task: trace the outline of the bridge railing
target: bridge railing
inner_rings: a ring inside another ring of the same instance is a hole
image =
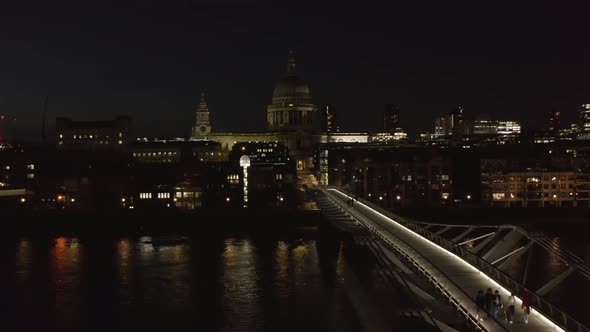
[[[478,269],[510,291],[522,298],[523,294],[528,294],[533,302],[532,307],[539,311],[555,324],[568,331],[590,332],[590,329],[541,297],[534,292],[518,282],[488,262],[466,249],[445,238],[434,233],[424,228],[417,223],[409,219],[400,216],[363,199],[358,200],[383,214],[450,252],[458,256]],[[335,188],[348,195],[351,195],[338,188]]]
[[[412,266],[430,282],[451,304],[455,306],[458,311],[462,313],[476,330],[484,332],[487,331],[478,319],[478,318],[472,315],[462,302],[456,298],[447,289],[449,285],[444,285],[426,269],[408,253],[411,250],[418,252],[412,245],[402,240],[399,241],[407,247],[403,248],[400,245],[393,242],[386,236],[382,233],[384,232],[391,233],[382,227],[374,226],[375,223],[365,218],[352,209],[349,209],[345,212],[350,215],[364,225],[375,235],[380,239],[389,245],[401,255],[405,259],[412,264]],[[462,292],[465,296],[470,297],[464,291],[449,278],[446,279],[457,289]],[[428,258],[423,257],[429,264],[434,265]],[[500,324],[504,331],[509,331]],[[439,271],[441,274],[446,276],[443,271]]]

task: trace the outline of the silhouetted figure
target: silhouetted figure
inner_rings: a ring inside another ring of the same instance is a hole
[[[484,320],[483,319],[484,314],[481,312],[485,312],[486,298],[485,298],[483,290],[479,290],[476,296],[475,301],[477,305],[477,312],[476,319],[480,320]]]
[[[489,317],[492,317],[493,315],[493,309],[494,295],[491,288],[488,288],[485,295],[485,306],[484,308]]]
[[[530,314],[531,308],[530,310],[531,301],[530,297],[528,293],[524,293],[523,295],[523,299],[521,308],[523,309],[525,320],[525,321],[523,322],[528,323],[528,318]]]
[[[502,306],[502,304],[501,297],[498,290],[495,290],[494,296],[493,309],[494,318],[497,320],[498,320],[498,315],[501,310]]]
[[[508,298],[506,314],[506,317],[510,324],[512,324],[515,311],[515,298],[514,293],[511,293],[511,294]]]

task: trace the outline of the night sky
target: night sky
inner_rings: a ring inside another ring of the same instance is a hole
[[[288,7],[243,1],[215,5],[186,1],[137,1],[133,2],[83,1],[62,2],[16,1],[0,8],[0,112],[18,117],[16,123],[0,125],[3,131],[19,139],[39,140],[43,99],[49,95],[48,122],[52,131],[55,116],[68,116],[77,119],[109,119],[116,115],[133,116],[135,134],[139,136],[189,136],[201,89],[207,90],[214,131],[265,129],[266,105],[271,101],[273,85],[285,72],[288,52],[292,48],[296,54],[300,76],[308,81],[315,104],[334,104],[342,128],[352,131],[378,129],[384,104],[393,103],[400,105],[402,123],[413,134],[432,130],[434,116],[445,114],[455,105],[463,105],[467,117],[485,114],[495,118],[523,120],[526,128],[543,127],[546,112],[552,109],[560,110],[566,123],[573,122],[578,103],[590,102],[590,17],[586,8],[532,5],[498,5],[494,2],[476,2],[435,6],[426,2],[408,6],[374,7],[365,2],[348,7],[291,1]]]

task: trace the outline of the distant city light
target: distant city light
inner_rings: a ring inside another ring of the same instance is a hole
[[[226,202],[230,202],[230,197],[226,197]]]
[[[396,200],[401,200],[401,196],[399,195],[397,195],[396,198]]]
[[[471,199],[471,195],[469,193],[466,197],[467,200],[470,200]]]
[[[26,197],[25,199],[24,197],[20,199],[21,204],[22,203],[25,203],[26,201]]]

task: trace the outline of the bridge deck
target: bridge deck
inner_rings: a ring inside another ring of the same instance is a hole
[[[478,309],[474,301],[477,291],[489,288],[499,291],[504,301],[509,297],[509,291],[460,258],[426,239],[365,204],[356,200],[353,209],[347,205],[348,196],[337,189],[330,189],[325,192],[346,211],[356,218],[365,223],[373,223],[372,227],[381,230],[381,234],[401,248],[427,271],[456,299],[475,317]],[[528,325],[524,323],[524,315],[521,309],[521,299],[517,298],[516,305],[516,311],[513,324],[509,324],[505,319],[503,308],[498,321],[487,319],[480,323],[487,331],[564,331],[534,309],[530,313]]]

